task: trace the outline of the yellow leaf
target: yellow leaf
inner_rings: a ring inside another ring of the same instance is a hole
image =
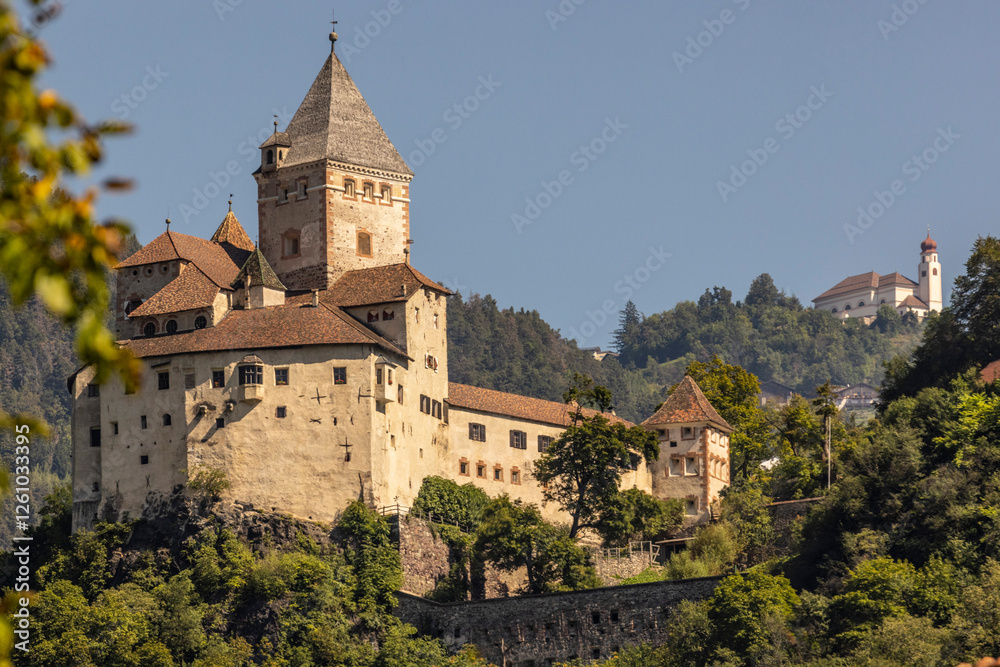
[[[64,315],[75,309],[70,286],[65,276],[57,275],[38,275],[35,280],[35,290],[41,297],[47,308],[56,315]]]

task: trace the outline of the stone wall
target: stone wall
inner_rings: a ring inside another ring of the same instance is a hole
[[[796,530],[798,522],[806,516],[814,504],[818,502],[823,498],[810,498],[805,499],[772,503],[768,508],[773,522],[774,534],[773,555],[782,556],[791,554],[795,541]]]
[[[652,565],[658,565],[653,555],[649,550],[643,551],[629,551],[625,550],[619,555],[606,555],[607,550],[594,550],[591,554],[595,570],[605,585],[610,586],[618,585],[622,580],[636,576]]]
[[[413,516],[387,516],[391,526],[392,538],[398,543],[404,579],[402,590],[417,596],[423,596],[432,592],[441,581],[447,578],[455,559],[447,543],[436,533],[428,522]],[[500,571],[488,563],[480,576],[474,577],[467,566],[465,571],[471,585],[471,596],[476,599],[487,599],[509,597],[526,584],[526,573],[523,568],[510,572]]]
[[[413,625],[423,634],[440,639],[454,652],[466,644],[474,644],[487,660],[497,665],[542,667],[577,658],[587,661],[606,658],[623,647],[644,643],[661,643],[667,638],[669,612],[683,600],[700,600],[710,596],[722,577],[711,577],[572,592],[447,604],[440,604],[402,592],[397,594],[399,603],[395,616]]]

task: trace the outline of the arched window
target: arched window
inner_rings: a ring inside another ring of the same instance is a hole
[[[172,334],[176,333],[178,328],[177,320],[169,320],[166,324],[166,329],[167,333]]]
[[[273,150],[269,149],[268,150],[266,156],[266,164],[273,164],[274,162],[274,155]]]
[[[932,271],[932,275],[936,276],[937,274],[938,276],[938,269],[936,268],[935,267]]]
[[[368,322],[379,322],[379,315],[378,311],[373,309],[374,310],[369,310],[367,317]]]
[[[847,311],[851,310],[851,306],[850,304],[846,304],[844,308],[845,311]]]
[[[142,304],[142,300],[138,299],[127,301],[125,308],[125,314],[128,315],[132,313],[135,310]]]
[[[880,301],[880,305],[882,305],[886,303],[886,301],[887,300],[883,299]]]
[[[172,419],[170,414],[165,414],[162,416],[162,420],[163,426],[170,426],[172,423]]]
[[[835,307],[833,308],[832,309],[832,313],[837,313],[838,311],[839,310]]]
[[[203,329],[207,327],[207,321],[206,317],[202,316],[198,316],[195,320],[195,329]]]
[[[863,307],[865,306],[865,302],[863,301],[859,301],[858,306],[859,307]]]
[[[361,256],[370,257],[372,256],[371,240],[371,235],[366,232],[358,232],[357,237],[357,254]]]
[[[144,327],[143,332],[145,336],[150,337],[154,336],[156,331],[156,325],[152,322],[148,322]]]

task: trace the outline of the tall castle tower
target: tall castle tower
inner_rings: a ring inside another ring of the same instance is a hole
[[[280,133],[275,122],[275,133],[260,146],[261,166],[254,174],[258,187],[259,247],[281,280],[291,290],[328,288],[346,271],[408,262],[410,238],[409,221],[409,184],[414,175],[390,141],[334,51],[337,34],[331,33],[331,53],[285,131]]]
[[[918,296],[931,310],[940,312],[942,308],[942,295],[941,266],[938,261],[937,244],[930,236],[928,231],[927,237],[921,244],[921,261],[918,268],[919,280],[919,287]]]

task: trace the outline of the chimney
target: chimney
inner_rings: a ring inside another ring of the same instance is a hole
[[[315,288],[312,292],[312,307],[317,308],[319,307],[319,290]]]
[[[407,296],[407,291],[405,283],[401,285],[401,291],[403,297]]]

